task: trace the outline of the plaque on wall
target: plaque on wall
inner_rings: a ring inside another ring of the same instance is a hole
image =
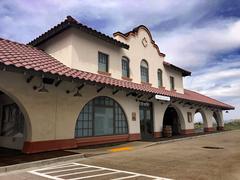
[[[136,121],[136,112],[132,112],[132,121]]]

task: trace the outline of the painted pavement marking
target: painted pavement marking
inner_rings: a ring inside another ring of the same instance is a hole
[[[119,148],[114,148],[110,149],[111,152],[115,152],[126,151],[133,150],[133,148],[131,147],[121,147]]]
[[[57,180],[70,180],[91,179],[101,179],[122,180],[127,179],[129,180],[139,178],[149,179],[162,180],[171,180],[171,179],[155,176],[143,174],[132,172],[114,169],[96,166],[78,163],[70,163],[66,164],[47,167],[45,168],[37,169],[30,171],[29,172],[29,173],[50,179]]]

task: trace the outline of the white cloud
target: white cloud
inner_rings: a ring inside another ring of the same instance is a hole
[[[240,20],[223,20],[219,21],[214,21],[209,24],[205,25],[204,27],[196,28],[193,27],[189,28],[184,27],[170,32],[163,37],[159,36],[158,41],[161,43],[160,46],[163,52],[167,53],[167,58],[171,62],[178,64],[185,67],[194,69],[195,68],[204,66],[212,61],[216,55],[230,51],[240,47],[240,38],[239,34],[240,30]]]
[[[198,1],[200,0],[192,0],[187,3],[183,0],[165,0],[153,1],[141,0],[137,1],[117,0],[114,1],[110,0],[97,1],[99,0],[70,0],[66,1],[58,0],[46,1],[48,0],[36,1],[22,1],[16,0],[14,1],[6,1],[0,2],[0,21],[1,23],[6,16],[11,16],[13,21],[4,23],[0,31],[6,32],[5,34],[8,38],[10,37],[23,42],[29,41],[52,26],[59,22],[68,15],[71,15],[77,17],[79,21],[96,21],[106,20],[108,24],[100,29],[104,32],[110,34],[118,30],[127,31],[140,24],[144,24],[148,26],[155,26],[168,20],[178,18],[182,21],[187,20],[191,22],[194,19],[201,17],[207,6],[210,11],[210,7],[216,3],[210,3],[206,0]],[[198,10],[198,12],[195,16],[191,16],[192,12]],[[17,28],[19,32],[17,35],[13,35]]]
[[[228,120],[228,119],[232,119],[239,118],[240,114],[239,110],[240,108],[240,55],[235,57],[231,57],[231,59],[225,59],[221,62],[216,63],[214,66],[208,67],[202,68],[204,69],[199,70],[197,74],[190,77],[186,78],[184,83],[186,88],[194,90],[206,95],[217,99],[226,103],[228,103],[234,106],[236,110],[228,113],[224,113],[224,118]]]

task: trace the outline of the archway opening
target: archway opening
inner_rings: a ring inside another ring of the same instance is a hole
[[[0,147],[5,148],[11,149],[22,150],[27,133],[26,134],[27,131],[25,119],[24,115],[20,108],[14,100],[4,93],[4,92],[0,91]]]
[[[87,137],[100,136],[109,135],[113,135],[128,134],[128,127],[127,118],[122,108],[114,99],[104,96],[99,96],[88,102],[83,108],[80,113],[76,123],[75,130],[75,138]]]
[[[177,111],[174,107],[168,107],[165,112],[163,120],[163,133],[166,128],[170,128],[172,132],[173,137],[174,136],[176,135],[180,135],[181,133],[181,128],[180,119],[179,115]]]
[[[194,116],[194,132],[197,133],[203,133],[204,131],[204,119],[202,113],[198,111],[197,110]]]

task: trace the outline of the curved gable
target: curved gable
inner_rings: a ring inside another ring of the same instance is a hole
[[[151,34],[149,30],[146,26],[142,25],[141,25],[137,27],[133,29],[133,30],[126,33],[119,32],[119,31],[114,33],[113,36],[115,37],[119,36],[126,40],[128,40],[132,37],[136,37],[140,32],[140,31],[144,30],[143,31],[148,34],[149,42],[150,42],[157,51],[159,55],[159,56],[164,57],[165,57],[165,54],[161,52],[158,46],[153,39]],[[142,41],[142,42],[144,46],[144,38]],[[148,40],[146,41],[147,43],[148,41]]]

